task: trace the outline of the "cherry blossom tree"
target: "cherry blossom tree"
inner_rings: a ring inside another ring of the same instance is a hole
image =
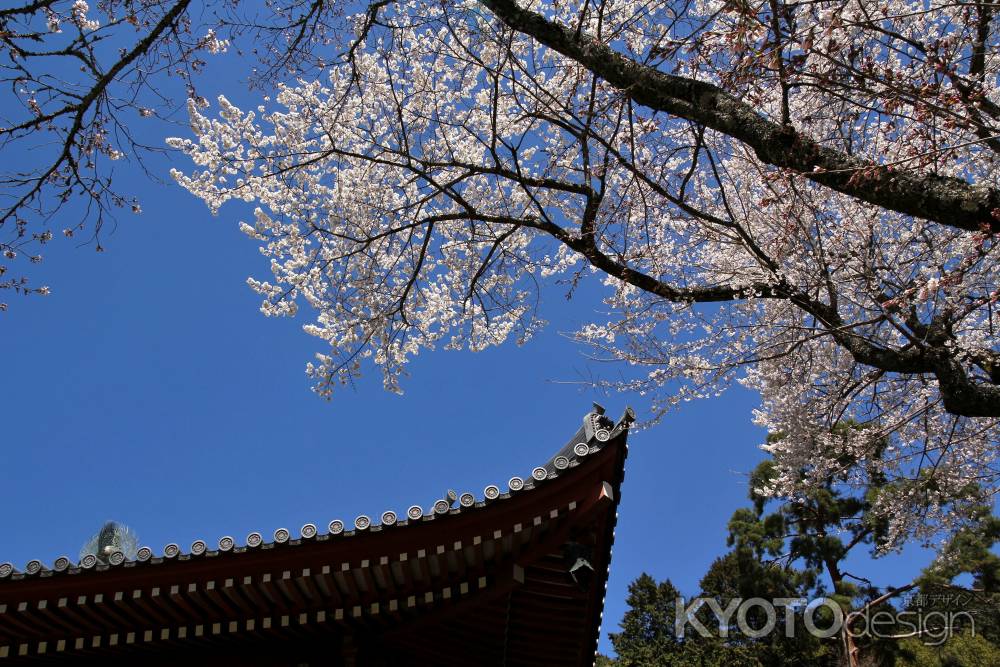
[[[151,123],[168,121],[185,97],[203,103],[196,86],[208,56],[223,53],[236,38],[253,45],[245,55],[253,70],[248,77],[251,85],[312,63],[313,32],[339,13],[330,8],[318,17],[311,1],[285,0],[254,9],[229,0],[90,0],[23,0],[0,7],[0,100],[0,144],[4,158],[0,168],[0,289],[26,294],[47,294],[50,289],[30,283],[19,263],[41,263],[43,246],[59,236],[81,239],[101,251],[102,230],[121,210],[141,213],[140,197],[121,186],[116,171],[127,161],[129,170],[146,171],[152,178],[165,171],[148,159],[165,150],[159,138],[150,146],[147,129]],[[8,309],[0,298],[0,311]]]
[[[832,476],[863,486],[869,473],[889,481],[873,510],[891,523],[889,545],[961,525],[960,498],[972,505],[996,489],[1000,362],[993,309],[999,297],[996,234],[1000,229],[1000,116],[995,2],[712,0],[565,0],[433,2],[377,1],[341,24],[329,20],[327,38],[344,45],[325,72],[285,85],[255,110],[241,110],[221,96],[217,117],[189,103],[194,138],[171,139],[196,165],[173,176],[216,211],[231,198],[257,204],[255,219],[240,224],[270,261],[271,278],[250,280],[267,315],[294,315],[305,304],[314,320],[304,328],[326,347],[306,369],[323,397],[358,374],[366,358],[381,368],[386,388],[398,392],[405,363],[422,349],[481,349],[513,339],[524,343],[542,324],[536,298],[546,280],[603,281],[608,312],[575,334],[603,358],[633,367],[628,379],[605,385],[650,396],[653,420],[682,400],[715,394],[736,381],[762,394],[756,422],[783,437],[767,445],[782,471],[765,491],[787,495]]]
[[[255,218],[241,225],[270,260],[271,277],[251,280],[267,315],[292,315],[304,304],[324,349],[307,369],[323,397],[373,362],[396,392],[407,361],[422,349],[474,349],[529,339],[543,324],[537,298],[545,282],[598,283],[609,311],[575,333],[598,357],[628,367],[626,378],[605,385],[649,396],[653,422],[681,401],[715,394],[736,381],[762,394],[757,423],[784,436],[768,445],[780,469],[765,491],[786,495],[832,477],[863,486],[869,470],[890,482],[872,510],[891,521],[890,544],[961,525],[960,498],[973,507],[997,489],[1000,358],[993,309],[999,299],[996,236],[1000,228],[1000,126],[996,2],[921,0],[684,0],[380,1],[365,6],[317,0],[275,0],[254,9],[221,0],[105,0],[92,8],[82,1],[28,0],[0,11],[3,79],[24,113],[4,112],[0,145],[40,151],[43,166],[24,172],[7,165],[0,186],[0,253],[37,259],[34,247],[52,238],[50,218],[68,202],[84,202],[85,213],[62,233],[97,232],[115,207],[140,207],[133,194],[117,191],[111,167],[117,158],[139,159],[145,148],[131,133],[137,118],[164,114],[171,102],[159,97],[167,75],[184,82],[194,136],[171,140],[196,166],[174,176],[215,211],[230,198],[257,204]],[[296,76],[254,110],[241,110],[221,97],[217,117],[196,90],[203,55],[233,46],[243,36],[254,82]],[[0,287],[32,290],[18,277]]]

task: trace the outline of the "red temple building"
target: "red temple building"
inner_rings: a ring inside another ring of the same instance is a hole
[[[0,564],[0,665],[86,663],[145,665],[300,665],[585,666],[594,664],[611,553],[631,410],[615,423],[596,405],[574,436],[553,457],[524,477],[512,477],[503,488],[491,485],[479,496],[451,493],[428,509],[413,505],[401,516],[390,510],[376,517],[358,516],[353,522],[331,521],[325,532],[308,523],[294,536],[286,529],[275,530],[271,540],[252,532],[241,546],[231,537],[223,537],[213,546],[196,540],[187,551],[172,543],[158,556],[144,546],[130,560],[120,550],[102,556],[86,555],[78,564],[61,557],[50,566],[32,560],[20,571],[8,563]]]

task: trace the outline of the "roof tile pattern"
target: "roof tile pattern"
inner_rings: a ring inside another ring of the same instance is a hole
[[[8,563],[0,564],[0,666],[9,658],[96,655],[109,659],[132,650],[131,658],[154,664],[143,645],[166,661],[182,659],[185,647],[196,644],[201,655],[217,648],[226,656],[245,649],[256,636],[255,649],[244,654],[239,664],[281,664],[266,652],[295,638],[299,664],[310,646],[336,644],[337,659],[321,664],[365,664],[365,656],[392,655],[391,664],[406,664],[418,654],[425,664],[591,664],[596,646],[625,453],[625,434],[634,417],[630,410],[615,423],[597,406],[567,445],[525,477],[510,477],[504,492],[496,485],[487,486],[479,500],[471,492],[451,492],[425,509],[414,504],[401,517],[393,510],[329,522],[325,533],[312,523],[302,526],[294,537],[288,528],[278,528],[269,543],[256,531],[241,543],[226,535],[212,545],[197,539],[187,551],[168,543],[158,555],[142,546],[131,560],[118,551],[100,559],[90,554],[76,564],[61,556],[49,567],[34,559],[21,570]],[[586,555],[594,580],[569,579],[564,563],[569,553]],[[442,650],[449,641],[467,651]],[[568,628],[555,633],[549,624],[562,623]]]

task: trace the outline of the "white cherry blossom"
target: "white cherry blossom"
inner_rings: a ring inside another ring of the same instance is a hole
[[[536,305],[542,281],[602,282],[608,311],[576,333],[601,358],[626,365],[626,376],[604,384],[649,397],[653,420],[686,400],[717,395],[735,381],[761,393],[756,423],[785,437],[768,446],[785,473],[770,491],[793,496],[802,485],[851,467],[858,483],[875,469],[894,484],[879,501],[897,544],[913,536],[929,538],[960,523],[962,503],[996,490],[1000,367],[995,308],[1000,297],[996,239],[1000,226],[1000,93],[994,16],[989,6],[903,0],[877,5],[851,0],[813,2],[578,3],[496,0],[458,4],[410,0],[378,5],[346,21],[332,40],[344,45],[340,58],[319,77],[292,82],[256,111],[241,110],[222,97],[213,112],[189,104],[193,137],[170,140],[194,162],[173,176],[217,213],[232,198],[258,206],[253,220],[240,223],[270,263],[270,275],[249,280],[267,315],[295,316],[304,305],[322,349],[306,369],[323,397],[373,363],[381,368],[387,389],[398,392],[406,363],[418,353],[443,347],[479,350],[512,340],[524,343],[542,324]],[[889,455],[870,462],[875,443],[889,439]],[[848,421],[865,425],[845,435],[833,427]]]

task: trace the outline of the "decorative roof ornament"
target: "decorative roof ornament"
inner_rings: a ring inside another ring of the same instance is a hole
[[[586,589],[595,573],[592,563],[593,559],[593,552],[592,547],[572,541],[564,545],[563,554],[567,569],[574,582],[582,589]]]
[[[101,563],[107,564],[112,555],[117,551],[121,551],[126,560],[134,560],[139,547],[138,536],[127,526],[115,521],[108,521],[102,526],[101,530],[86,542],[81,549],[79,556],[81,560],[89,554],[94,556]]]

